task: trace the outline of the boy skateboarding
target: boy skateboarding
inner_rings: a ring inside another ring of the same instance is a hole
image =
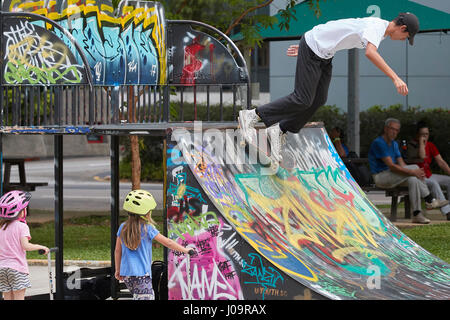
[[[419,30],[419,20],[413,13],[401,13],[393,20],[389,21],[373,17],[335,20],[316,26],[301,38],[299,45],[290,46],[287,52],[287,56],[297,56],[294,92],[289,95],[252,110],[240,110],[238,119],[241,133],[246,141],[251,144],[255,144],[257,135],[254,126],[261,120],[267,128],[267,134],[271,149],[271,160],[279,163],[282,159],[281,150],[287,132],[297,133],[308,121],[318,108],[326,103],[332,72],[332,59],[336,52],[340,50],[358,48],[365,49],[365,55],[373,64],[391,79],[399,94],[408,95],[408,88],[406,84],[389,66],[377,51],[381,41],[388,37],[394,40],[408,40],[411,46],[414,42],[414,36]]]

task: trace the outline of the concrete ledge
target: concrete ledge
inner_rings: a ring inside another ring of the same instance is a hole
[[[432,221],[428,224],[411,223],[411,219],[397,219],[397,221],[392,223],[395,225],[395,226],[401,229],[416,227],[427,226],[439,224],[443,224],[450,223],[450,221],[442,220],[430,220]]]
[[[111,261],[102,261],[82,260],[64,260],[64,266],[68,266],[89,267],[110,267],[111,265]],[[45,259],[28,259],[27,261],[29,266],[47,266],[47,260]],[[55,262],[53,259],[52,261],[52,265],[53,267]]]

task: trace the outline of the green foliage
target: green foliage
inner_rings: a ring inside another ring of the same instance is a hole
[[[109,215],[96,216],[76,217],[64,220],[64,260],[84,260],[107,261],[111,260],[110,229],[110,219]],[[46,223],[30,225],[30,230],[32,237],[32,242],[50,247],[54,247],[54,221]],[[163,231],[162,214],[161,210],[155,210],[151,216],[157,223],[156,228],[161,232]],[[153,260],[163,260],[163,248],[154,242],[153,256]],[[39,255],[37,251],[32,251],[27,253],[27,259],[46,259],[46,256]],[[124,215],[120,217],[120,223],[128,218]]]
[[[141,181],[163,181],[164,174],[163,165],[163,137],[145,136],[139,138],[139,148],[141,163]],[[120,141],[125,145],[125,154],[119,165],[120,179],[131,179],[132,170],[131,163],[130,140],[125,138]]]
[[[360,113],[360,157],[367,157],[370,145],[374,139],[382,133],[384,122],[387,118],[392,117],[399,119],[402,124],[401,131],[398,136],[397,141],[408,140],[415,136],[416,124],[421,120],[425,120],[430,128],[430,140],[436,145],[445,161],[450,162],[450,150],[449,146],[450,126],[445,124],[450,124],[450,112],[443,109],[432,109],[422,110],[419,106],[405,110],[399,105],[394,105],[387,108],[377,105]],[[163,181],[163,159],[162,138],[152,137],[142,137],[141,142],[141,158],[142,166],[141,177],[142,181]],[[340,127],[345,134],[347,130],[347,114],[334,105],[320,107],[310,121],[318,121],[323,122],[328,133],[335,126]],[[203,104],[197,104],[195,109],[193,103],[183,103],[183,109],[179,103],[171,103],[170,117],[172,122],[202,120],[207,120],[208,108]],[[234,121],[239,106],[234,111],[231,105],[221,109],[217,104],[209,108],[209,121]],[[127,153],[121,163],[120,172],[121,178],[131,179],[131,170],[128,140],[125,140]],[[433,172],[439,172],[439,168],[433,163],[432,168]],[[344,141],[349,140],[344,137]]]
[[[441,108],[424,110],[419,106],[405,109],[400,105],[394,105],[387,107],[376,105],[364,111],[360,112],[360,152],[362,157],[366,157],[368,153],[371,142],[382,133],[385,120],[390,117],[397,118],[402,124],[400,133],[397,138],[398,141],[404,140],[408,141],[414,137],[417,123],[422,120],[426,121],[430,129],[430,139],[438,148],[443,158],[449,161],[450,157],[449,139],[450,135],[450,111]],[[335,126],[340,126],[345,133],[347,129],[347,115],[343,112],[334,106],[322,106],[316,113],[310,121],[323,121],[327,130]]]
[[[64,259],[69,260],[85,260],[110,261],[110,219],[107,214],[106,216],[92,216],[72,218],[64,221]],[[434,255],[450,264],[450,223],[442,224],[423,226],[405,229],[402,230],[409,238]],[[54,246],[54,221],[42,224],[30,224],[30,230],[32,237],[32,242],[52,247]],[[163,230],[163,222],[161,209],[153,212],[152,217],[157,223],[156,227],[161,233]],[[152,260],[163,260],[163,247],[154,242],[153,253]],[[39,255],[35,250],[27,253],[27,259],[46,259],[46,256]],[[125,222],[126,216],[120,216],[120,222]]]
[[[241,32],[244,38],[240,41],[243,46],[252,48],[256,45],[260,46],[263,40],[259,33],[260,29],[271,28],[278,23],[280,30],[289,30],[289,25],[292,19],[296,20],[294,7],[303,1],[299,0],[286,0],[285,5],[278,10],[280,17],[280,22],[276,17],[265,14],[260,14],[262,8],[268,7],[274,0],[171,0],[161,0],[160,3],[164,6],[166,19],[173,20],[193,20],[200,21],[215,27],[229,36],[234,32]],[[307,0],[302,2],[307,5],[314,13],[317,17],[321,15],[320,3],[327,0]],[[120,0],[112,0],[113,7],[117,9]]]

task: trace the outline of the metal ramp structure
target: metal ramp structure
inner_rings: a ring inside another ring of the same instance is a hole
[[[292,161],[287,170],[281,166],[276,175],[261,163],[256,154],[240,146],[240,132],[235,127],[208,129],[199,125],[192,130],[174,127],[168,138],[167,155],[167,202],[168,235],[182,245],[194,247],[199,254],[191,259],[189,287],[187,280],[186,258],[170,252],[168,259],[169,263],[168,281],[169,299],[185,299],[191,295],[195,299],[246,299],[253,300],[268,299],[450,299],[450,265],[426,251],[396,228],[370,201],[352,177],[337,153],[323,126],[310,123],[297,134],[289,134],[283,157]]]
[[[235,119],[239,109],[250,107],[250,82],[245,61],[234,43],[217,29],[199,22],[166,20],[160,3],[147,1],[122,1],[115,12],[110,0],[3,1],[0,13],[2,64],[0,75],[0,136],[16,134],[45,134],[54,136],[55,164],[55,246],[59,248],[56,254],[56,299],[64,299],[63,266],[64,257],[63,238],[63,136],[101,134],[111,137],[111,244],[115,243],[119,217],[119,137],[125,135],[156,135],[165,137],[165,160],[167,175],[165,183],[165,229],[169,237],[185,245],[196,246],[199,256],[192,258],[191,277],[186,279],[186,258],[166,251],[169,274],[168,287],[169,299],[185,299],[191,295],[195,299],[449,299],[449,266],[415,244],[385,219],[368,200],[346,170],[322,127],[310,126],[289,137],[289,151],[296,161],[295,170],[288,173],[282,170],[276,174],[265,172],[256,158],[239,152]],[[117,282],[112,281],[111,290],[113,298],[119,297]],[[197,130],[195,120],[202,120],[202,130]],[[114,268],[113,247],[111,251],[112,275]],[[188,104],[193,106],[193,114],[188,114]],[[231,110],[230,122],[223,116]]]
[[[244,58],[234,43],[224,34],[215,28],[197,21],[167,20],[160,2],[123,0],[115,11],[110,0],[93,0],[22,1],[2,0],[0,16],[2,64],[0,74],[0,138],[6,135],[52,135],[54,139],[55,177],[55,246],[59,248],[56,254],[56,299],[64,299],[63,268],[64,253],[63,244],[63,135],[110,135],[111,174],[111,243],[115,243],[115,234],[118,228],[120,202],[119,195],[119,137],[130,135],[153,135],[165,137],[168,127],[199,119],[213,126],[226,120],[234,122],[239,109],[250,107],[250,82]],[[117,282],[112,282],[112,297],[119,296]],[[114,270],[113,248],[111,252],[112,270]]]

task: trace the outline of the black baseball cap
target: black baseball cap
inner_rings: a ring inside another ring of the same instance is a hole
[[[399,25],[406,25],[407,29],[405,30],[410,33],[408,38],[410,45],[414,45],[414,37],[419,30],[419,21],[417,17],[417,16],[412,13],[408,12],[404,12],[406,13],[399,13],[398,17],[395,19],[397,20]]]

